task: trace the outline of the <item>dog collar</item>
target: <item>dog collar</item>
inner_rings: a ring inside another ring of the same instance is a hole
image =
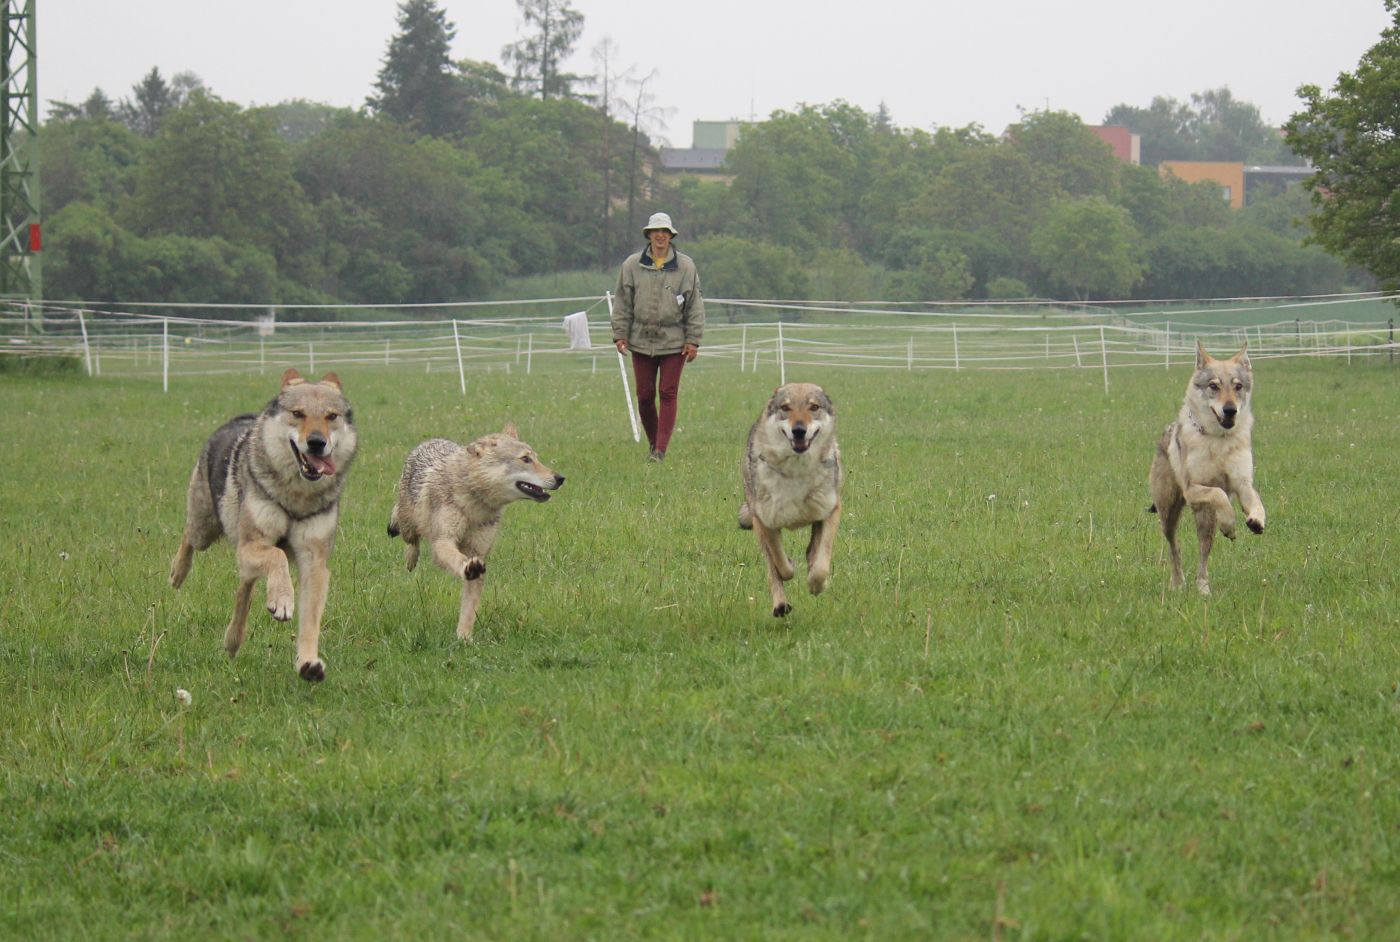
[[[1195,415],[1188,412],[1188,419],[1192,427],[1199,433],[1203,435],[1207,434],[1205,429],[1203,427],[1196,419]]]

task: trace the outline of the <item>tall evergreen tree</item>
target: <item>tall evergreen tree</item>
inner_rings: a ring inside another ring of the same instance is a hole
[[[449,54],[450,43],[455,35],[455,27],[434,0],[405,0],[399,6],[398,20],[399,33],[392,37],[376,82],[377,93],[366,101],[372,110],[429,135],[441,136],[459,129],[464,115],[463,93]]]
[[[584,15],[573,9],[569,0],[516,0],[526,31],[521,39],[502,50],[503,61],[514,66],[513,84],[518,90],[537,94],[543,99],[554,97],[574,98],[574,86],[586,81],[583,77],[561,71],[561,64],[571,53],[584,28]]]
[[[119,107],[119,112],[124,123],[142,137],[153,138],[157,133],[166,115],[178,105],[176,91],[165,81],[157,67],[153,67],[132,89],[134,99],[123,99]]]

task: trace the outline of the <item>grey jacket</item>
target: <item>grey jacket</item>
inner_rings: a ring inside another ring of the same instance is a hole
[[[699,346],[703,333],[705,314],[698,273],[691,258],[673,249],[671,259],[659,270],[655,268],[648,249],[631,255],[622,264],[617,283],[611,319],[613,340],[626,340],[630,349],[643,355],[658,356],[679,353],[687,343]]]

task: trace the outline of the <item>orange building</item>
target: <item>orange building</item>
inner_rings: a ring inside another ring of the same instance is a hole
[[[1245,167],[1241,162],[1178,161],[1168,160],[1159,163],[1159,173],[1163,176],[1172,175],[1188,183],[1209,182],[1220,185],[1224,200],[1234,209],[1243,208],[1245,199]]]

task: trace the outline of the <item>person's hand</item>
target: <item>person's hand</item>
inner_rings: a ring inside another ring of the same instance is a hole
[[[692,362],[698,354],[698,346],[691,343],[685,343],[683,349],[683,355],[686,362]]]
[[[625,354],[628,349],[628,342],[624,339],[617,339],[615,342],[615,346],[619,354]]]

